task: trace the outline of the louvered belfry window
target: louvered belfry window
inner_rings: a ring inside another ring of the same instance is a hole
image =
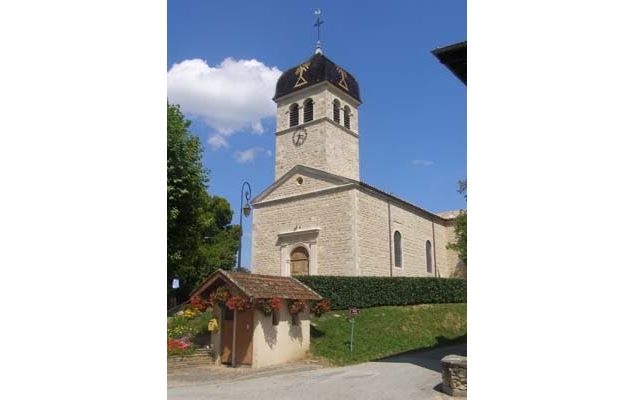
[[[350,129],[350,109],[347,105],[344,109],[344,127],[348,129]]]
[[[298,125],[299,119],[299,109],[298,104],[292,104],[290,107],[290,126],[294,126]]]
[[[333,120],[337,123],[339,124],[340,122],[340,104],[339,100],[335,99],[333,103]]]
[[[307,99],[304,104],[304,123],[309,122],[313,120],[313,100],[311,99]]]

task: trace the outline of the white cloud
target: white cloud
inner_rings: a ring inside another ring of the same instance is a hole
[[[258,121],[254,123],[253,122],[251,127],[253,132],[259,134],[260,134],[264,133],[264,129],[260,121]]]
[[[216,150],[223,147],[228,147],[228,144],[224,136],[220,134],[213,134],[212,136],[211,134],[207,140],[207,143],[210,144],[213,149]]]
[[[261,147],[253,147],[245,150],[239,150],[234,153],[234,158],[237,162],[242,164],[254,161],[258,154],[264,152],[268,155],[272,152]]]
[[[430,166],[434,164],[433,161],[428,160],[416,159],[414,160],[412,160],[412,164],[415,165],[417,165]]]
[[[220,65],[210,67],[205,60],[197,59],[187,59],[173,65],[167,73],[167,87],[169,101],[180,105],[183,112],[201,117],[205,123],[215,130],[207,142],[214,148],[227,147],[227,137],[241,130],[246,130],[261,135],[264,131],[261,119],[275,117],[276,105],[271,99],[275,91],[275,85],[282,72],[275,67],[269,67],[257,60],[236,60],[227,57]]]

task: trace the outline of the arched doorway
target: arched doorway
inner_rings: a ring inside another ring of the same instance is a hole
[[[291,252],[290,257],[291,269],[290,267],[291,275],[309,275],[309,254],[307,250],[302,246],[298,246]]]

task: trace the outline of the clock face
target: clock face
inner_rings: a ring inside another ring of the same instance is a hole
[[[292,139],[294,145],[299,147],[300,146],[305,142],[307,137],[307,133],[305,129],[304,128],[300,128],[294,132]]]

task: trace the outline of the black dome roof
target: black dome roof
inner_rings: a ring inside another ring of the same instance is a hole
[[[358,84],[354,76],[337,65],[321,53],[317,53],[305,62],[284,72],[277,82],[274,100],[291,93],[314,85],[323,81],[327,81],[347,93],[361,103],[361,99]]]

